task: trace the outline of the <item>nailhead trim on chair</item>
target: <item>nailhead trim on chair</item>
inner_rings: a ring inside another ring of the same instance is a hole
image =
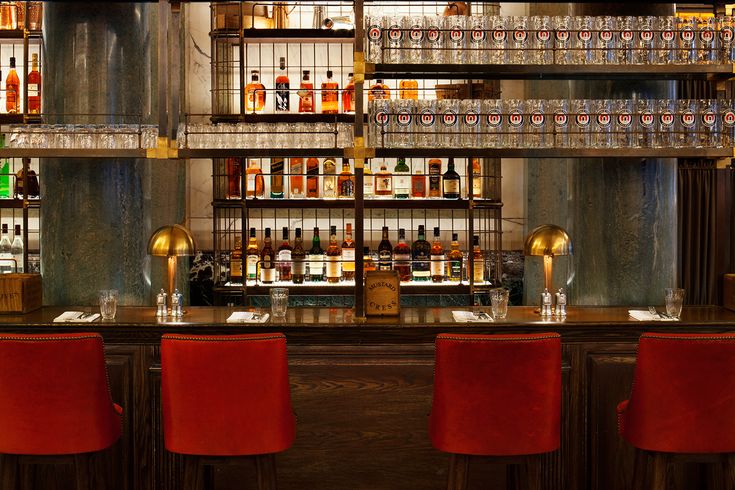
[[[164,338],[168,340],[201,341],[210,342],[216,342],[220,341],[225,342],[252,341],[270,340],[279,339],[286,339],[285,335],[279,334],[281,335],[273,335],[260,337],[240,338],[235,338],[226,336],[220,337],[215,337],[207,336],[199,337],[180,335],[166,335]]]
[[[549,334],[549,335],[534,337],[499,338],[479,338],[471,337],[453,336],[449,337],[443,336],[437,336],[436,341],[446,340],[453,341],[485,342],[524,342],[557,338],[562,337],[558,334]]]

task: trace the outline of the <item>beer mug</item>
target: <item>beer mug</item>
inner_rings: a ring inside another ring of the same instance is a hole
[[[610,99],[600,99],[598,100],[593,100],[591,109],[592,113],[592,147],[597,148],[610,148],[612,145],[612,126],[611,103]]]
[[[734,33],[735,23],[732,16],[722,16],[717,18],[716,23],[716,29],[718,34],[720,54],[718,59],[720,63],[731,63],[735,61],[734,50],[735,46]]]
[[[678,48],[677,39],[676,18],[672,16],[667,16],[663,17],[657,17],[657,28],[658,36],[656,42],[657,64],[672,64],[678,61],[677,48]]]
[[[715,148],[721,146],[721,130],[719,114],[718,101],[713,99],[698,100],[699,118],[699,146],[706,148]]]
[[[682,99],[676,101],[676,122],[675,131],[676,135],[675,142],[675,146],[681,148],[687,148],[699,146],[699,136],[698,105],[696,100],[690,99]]]
[[[437,100],[438,131],[436,144],[442,148],[451,148],[457,146],[457,135],[459,128],[459,101],[456,99]]]
[[[696,62],[699,64],[717,64],[720,60],[720,53],[718,47],[718,38],[715,34],[715,19],[710,17],[701,17],[696,20],[697,24],[697,58]]]
[[[537,99],[530,99],[525,101],[525,111],[528,120],[527,135],[524,146],[531,148],[544,148],[551,146],[552,138],[547,137],[547,122],[545,101]]]
[[[569,101],[566,99],[553,99],[547,101],[546,106],[547,116],[552,118],[553,122],[553,147],[558,148],[567,148],[570,146],[569,139]]]
[[[437,124],[437,100],[418,100],[416,106],[416,122],[415,126],[417,130],[417,134],[415,139],[417,147],[426,148],[435,147]]]
[[[658,146],[657,140],[658,138],[658,106],[657,101],[649,99],[639,99],[635,101],[635,108],[636,122],[634,127],[635,137],[638,142],[636,146],[643,148],[652,148]]]
[[[461,119],[460,126],[462,146],[466,148],[476,148],[481,146],[480,141],[482,101],[477,99],[469,99],[467,100],[461,100],[459,104],[460,118]]]
[[[617,64],[634,64],[634,50],[636,39],[636,17],[630,16],[620,16],[616,18],[617,32],[616,59]]]
[[[657,107],[656,113],[657,121],[657,125],[656,146],[662,148],[671,148],[676,146],[675,130],[676,120],[676,108],[672,99],[663,99],[656,101]]]
[[[570,137],[570,146],[574,148],[589,148],[591,140],[590,126],[591,122],[589,101],[585,99],[576,99],[570,101],[570,114],[571,118]]]
[[[526,123],[527,118],[524,114],[524,101],[519,99],[503,99],[503,110],[506,121],[504,128],[506,130],[504,147],[511,148],[521,148],[525,147],[526,143],[525,139]]]
[[[426,28],[425,39],[426,37],[426,48],[423,59],[425,63],[432,64],[443,64],[447,58],[447,53],[444,48],[444,41],[446,34],[443,30],[444,26],[443,23],[444,17],[436,16],[427,16],[424,20],[424,24]]]
[[[387,147],[386,134],[389,127],[390,101],[383,99],[377,99],[369,102],[368,112],[369,116],[369,127],[368,138],[370,146],[378,148],[382,148]]]
[[[508,19],[510,23],[507,26],[510,32],[510,37],[508,45],[508,62],[511,64],[525,64],[528,45],[528,17],[524,16],[513,16]]]
[[[398,99],[391,101],[391,111],[389,119],[389,135],[388,142],[390,148],[408,148],[414,146],[414,140],[415,101],[408,99]]]
[[[573,63],[587,65],[595,63],[594,44],[594,40],[593,31],[595,27],[594,17],[588,16],[575,16],[574,21],[572,42],[573,56]]]
[[[618,99],[613,102],[613,139],[612,146],[620,148],[630,148],[637,147],[639,143],[633,130],[634,121],[633,114],[633,101],[628,99]]]
[[[497,15],[488,17],[488,26],[490,33],[489,51],[488,62],[491,64],[502,64],[506,63],[507,36],[506,17]]]
[[[527,56],[527,62],[530,64],[553,64],[554,60],[553,42],[551,18],[548,16],[532,16],[530,21],[531,25],[531,33],[530,51]]]
[[[678,58],[677,62],[680,64],[686,64],[697,63],[697,21],[695,18],[684,18],[676,17],[676,28],[678,36]]]
[[[615,17],[609,16],[600,16],[595,18],[596,39],[593,47],[595,51],[595,64],[613,64],[617,62],[615,27]]]
[[[367,39],[367,44],[366,48],[367,54],[367,61],[374,63],[383,63],[383,23],[383,17],[379,16],[365,16],[365,31]]]
[[[489,40],[487,35],[488,31],[488,17],[481,15],[474,15],[467,18],[467,23],[468,33],[466,62],[472,64],[484,64],[488,62],[488,50]]]
[[[404,63],[418,64],[423,62],[423,52],[425,36],[424,21],[424,17],[420,16],[407,16],[402,19],[404,38],[404,52],[403,57]]]
[[[637,18],[638,28],[636,38],[636,43],[634,55],[634,63],[647,65],[654,64],[659,62],[655,51],[656,39],[657,18],[653,16],[640,16]]]
[[[466,32],[466,21],[467,17],[458,15],[445,17],[443,22],[445,33],[445,46],[447,50],[447,62],[454,64],[465,64]]]
[[[573,51],[571,51],[572,43],[571,37],[572,23],[572,18],[569,16],[554,16],[552,24],[554,31],[554,63],[559,64],[569,64],[574,62]]]
[[[500,148],[504,146],[504,131],[503,126],[504,122],[503,107],[501,99],[487,99],[482,102],[482,110],[483,122],[482,126],[483,132],[483,147],[496,148]]]
[[[724,147],[731,147],[735,146],[735,105],[733,99],[724,99],[719,101],[719,108],[721,129],[721,145]]]
[[[404,32],[402,26],[402,18],[398,16],[383,16],[383,25],[385,28],[385,43],[386,49],[384,55],[384,59],[386,63],[398,64],[403,62],[403,44]]]

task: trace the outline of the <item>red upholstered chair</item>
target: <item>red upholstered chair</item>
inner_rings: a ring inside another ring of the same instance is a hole
[[[37,334],[0,334],[0,456],[2,460],[0,486],[4,490],[16,489],[19,464],[56,462],[73,459],[76,467],[78,489],[104,488],[109,475],[100,474],[99,455],[91,454],[109,448],[120,438],[122,409],[111,401],[105,362],[102,337],[96,333]]]
[[[441,334],[437,337],[433,403],[429,426],[430,437],[434,448],[451,454],[447,489],[462,490],[468,486],[469,456],[494,456],[497,462],[525,463],[529,488],[540,488],[540,459],[530,456],[557,450],[560,442],[561,388],[561,348],[560,335],[556,333],[519,335],[483,335]]]
[[[644,333],[640,339],[632,391],[629,399],[620,403],[617,408],[619,431],[622,437],[636,448],[634,475],[634,488],[643,488],[648,481],[656,490],[665,488],[666,468],[673,460],[686,460],[721,463],[731,489],[735,489],[735,334],[678,334]],[[653,464],[649,475],[646,466],[650,459]]]
[[[165,447],[171,452],[193,456],[185,458],[185,488],[201,488],[203,481],[202,464],[225,462],[231,463],[233,458],[245,456],[256,461],[258,489],[276,489],[275,453],[286,450],[292,445],[295,435],[295,420],[291,406],[285,336],[279,333],[226,336],[163,335],[161,344],[163,424]]]

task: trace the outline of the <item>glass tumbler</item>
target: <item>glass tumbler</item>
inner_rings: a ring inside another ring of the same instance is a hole
[[[513,16],[509,18],[509,23],[507,26],[510,32],[510,37],[508,45],[508,63],[513,64],[523,64],[527,63],[526,58],[528,47],[528,16]]]
[[[677,288],[665,288],[665,299],[666,313],[671,317],[676,319],[680,318],[683,302],[685,295],[685,290]]]
[[[488,59],[488,63],[493,64],[503,64],[507,62],[506,56],[507,46],[507,38],[506,17],[497,15],[488,17],[488,27],[490,31],[490,38]]]
[[[569,64],[574,62],[573,51],[571,51],[572,43],[570,32],[572,28],[572,17],[568,16],[554,16],[552,19],[552,25],[554,32],[554,63],[559,64]]]
[[[289,290],[286,288],[270,288],[271,312],[274,317],[282,318],[286,316],[288,304]]]
[[[488,54],[489,40],[487,36],[489,17],[481,15],[474,15],[467,18],[468,37],[466,62],[472,64],[481,64],[488,63]]]
[[[111,320],[115,318],[118,299],[118,291],[113,289],[108,290],[103,290],[99,291],[99,303],[101,316],[103,320]]]
[[[490,291],[491,301],[491,306],[493,317],[496,320],[503,319],[507,317],[509,294],[509,290],[505,289],[495,289]]]

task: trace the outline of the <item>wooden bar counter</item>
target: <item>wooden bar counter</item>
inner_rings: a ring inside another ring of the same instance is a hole
[[[432,449],[426,428],[431,405],[434,337],[441,332],[489,333],[560,332],[563,344],[563,421],[561,450],[546,457],[544,490],[627,489],[632,471],[632,451],[617,435],[615,405],[629,394],[638,338],[643,331],[735,332],[735,312],[716,307],[685,307],[680,322],[638,322],[628,317],[627,307],[571,307],[565,320],[544,321],[529,307],[511,307],[505,321],[467,324],[454,323],[451,308],[404,308],[400,317],[371,318],[363,322],[355,322],[349,309],[290,308],[286,320],[257,324],[226,324],[232,308],[189,308],[182,321],[157,321],[154,308],[119,307],[115,321],[84,324],[53,324],[53,319],[66,310],[95,311],[90,308],[47,307],[25,315],[0,315],[0,332],[44,333],[94,330],[104,335],[113,399],[125,408],[124,435],[113,451],[117,488],[129,490],[181,488],[182,467],[180,458],[163,451],[160,417],[160,337],[163,333],[226,334],[279,331],[287,335],[294,412],[297,417],[297,437],[293,448],[278,456],[279,489],[358,490],[438,490],[445,487],[447,456]],[[72,467],[61,466],[25,470],[24,488],[73,489]],[[252,467],[217,466],[208,474],[217,489],[254,488]],[[505,468],[473,462],[470,489],[490,488],[489,481],[501,484],[507,479]],[[677,473],[678,488],[720,488],[711,483],[722,475],[690,467]]]

